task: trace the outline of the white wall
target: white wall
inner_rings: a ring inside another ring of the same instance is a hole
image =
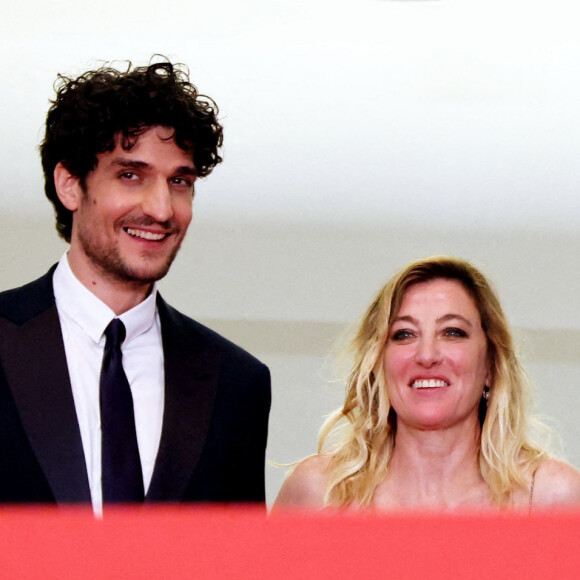
[[[571,0],[414,0],[215,0],[211,2],[168,0],[162,6],[150,0],[88,4],[64,0],[50,4],[28,0],[3,8],[0,30],[3,129],[0,144],[4,170],[0,176],[2,197],[0,287],[7,288],[27,281],[46,269],[65,249],[53,233],[51,211],[42,195],[42,178],[37,150],[56,72],[74,75],[107,60],[130,59],[143,65],[154,52],[188,64],[195,84],[219,103],[226,133],[224,165],[199,186],[195,204],[196,216],[184,250],[163,286],[164,295],[188,314],[214,325],[270,364],[275,381],[269,457],[275,461],[290,461],[314,450],[316,433],[323,416],[339,402],[342,388],[325,384],[330,372],[324,358],[339,331],[362,311],[374,292],[399,267],[411,259],[434,253],[449,253],[471,259],[494,279],[537,384],[541,410],[559,423],[569,458],[580,465],[580,434],[575,410],[580,373],[580,231],[578,150],[580,85],[576,3]],[[271,467],[268,472],[269,497],[274,497],[282,472]]]

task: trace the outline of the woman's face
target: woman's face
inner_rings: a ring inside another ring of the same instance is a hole
[[[481,319],[475,303],[462,284],[454,280],[437,279],[412,285],[404,295],[399,312],[392,322],[384,352],[383,363],[388,395],[392,406],[396,412],[399,427],[404,424],[425,430],[452,427],[462,422],[477,420],[478,405],[489,376],[487,353],[487,340],[481,325]]]

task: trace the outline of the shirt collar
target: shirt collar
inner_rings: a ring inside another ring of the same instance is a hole
[[[69,265],[66,252],[60,260],[53,276],[53,287],[58,310],[66,313],[96,344],[104,340],[104,331],[112,319],[116,317],[114,311],[98,298],[76,278]],[[155,283],[150,293],[141,303],[119,316],[126,328],[126,336],[124,345],[151,328],[155,321],[157,288]]]

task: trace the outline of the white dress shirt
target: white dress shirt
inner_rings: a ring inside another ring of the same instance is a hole
[[[98,515],[102,513],[101,461],[101,437],[99,384],[105,341],[104,331],[116,314],[84,286],[72,273],[66,254],[60,260],[53,277],[53,285],[57,309],[61,325],[69,373],[85,458],[94,513]],[[143,474],[144,488],[146,493],[150,483],[161,436],[164,402],[164,361],[160,323],[156,305],[156,287],[154,286],[149,296],[137,306],[119,316],[126,328],[126,338],[122,345],[123,366],[129,382],[133,399],[137,438]]]

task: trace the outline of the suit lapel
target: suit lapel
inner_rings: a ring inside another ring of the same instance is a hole
[[[0,353],[6,377],[10,386],[26,432],[34,452],[58,503],[90,502],[90,493],[84,455],[69,377],[59,320],[52,292],[52,271],[46,276],[29,286],[23,294],[23,307],[12,321],[3,320]],[[28,320],[22,320],[24,310],[29,316],[31,308],[38,310]]]
[[[165,399],[163,424],[160,445],[150,486],[146,500],[151,501],[180,501],[198,463],[205,441],[211,420],[216,396],[220,353],[217,348],[207,345],[191,320],[171,308],[159,296],[158,303],[164,353],[165,379]]]

